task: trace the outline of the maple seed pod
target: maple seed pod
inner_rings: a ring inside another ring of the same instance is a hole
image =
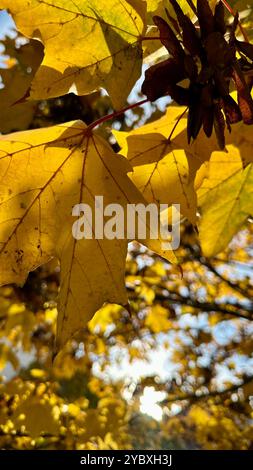
[[[225,10],[224,5],[222,1],[220,1],[216,4],[215,8],[214,19],[214,28],[217,32],[218,31],[224,36],[226,32],[225,12]]]
[[[214,125],[216,136],[219,146],[221,150],[224,150],[225,146],[225,121],[220,104],[215,104],[214,109]]]
[[[162,44],[166,47],[168,51],[174,58],[179,60],[183,58],[184,56],[184,52],[179,40],[177,38],[172,29],[164,19],[154,15],[153,20],[155,24],[158,28],[160,33],[161,41]]]
[[[184,47],[191,53],[189,54],[197,55],[201,53],[201,43],[198,35],[196,30],[189,17],[183,13],[181,8],[175,0],[170,0],[170,1],[177,16],[179,24],[182,28],[183,40]]]
[[[238,102],[244,123],[249,125],[253,124],[253,101],[249,90],[242,72],[237,64],[235,64],[232,74],[234,81],[236,85],[238,97]]]
[[[142,90],[145,95],[152,101],[164,95],[170,95],[179,105],[185,105],[189,107],[187,129],[188,141],[196,139],[202,127],[207,137],[211,136],[214,128],[220,149],[224,149],[225,143],[225,126],[230,131],[232,125],[242,120],[246,124],[253,124],[253,102],[250,91],[253,84],[253,45],[236,39],[236,30],[239,23],[239,15],[236,13],[231,27],[227,27],[225,19],[225,10],[222,1],[218,2],[213,13],[207,0],[198,0],[196,9],[191,1],[188,2],[197,16],[199,24],[199,30],[184,13],[177,0],[169,0],[175,12],[177,19],[172,21],[168,11],[167,15],[172,27],[163,19],[158,16],[154,16],[154,21],[160,32],[161,41],[172,57],[168,60],[154,65],[146,72]],[[237,102],[230,97],[230,85],[233,80],[237,90]],[[179,82],[187,78],[189,82],[188,88],[183,88]],[[179,34],[182,38],[182,43],[177,37],[174,31],[178,32],[181,27]],[[240,54],[240,59],[237,58],[237,50]]]
[[[183,42],[184,46],[189,52],[191,54],[194,56],[201,55],[202,51],[202,46],[196,30],[190,19],[186,16],[185,15],[182,28],[183,30]]]
[[[211,136],[213,131],[214,121],[214,107],[212,106],[204,113],[203,120],[203,129],[205,134],[209,139]]]
[[[188,124],[187,128],[188,136],[188,141],[190,144],[192,138],[195,140],[199,133],[202,126],[203,122],[204,107],[201,101],[201,94],[199,90],[199,86],[195,84],[190,87],[190,99],[188,119]]]
[[[197,65],[196,64],[192,57],[188,55],[187,54],[184,58],[184,67],[186,74],[187,78],[188,77],[193,81],[197,79],[198,73]]]
[[[223,107],[227,121],[227,123],[232,124],[238,123],[238,122],[242,120],[242,116],[241,111],[238,105],[233,98],[229,95],[228,95],[223,98]]]
[[[169,13],[168,9],[165,6],[165,11],[168,19],[174,29],[179,36],[181,33],[180,28],[176,19],[173,18]]]
[[[237,47],[246,57],[252,61],[253,61],[253,45],[249,43],[242,41],[236,40],[235,43]]]
[[[145,78],[144,82],[142,86],[142,93],[145,94],[150,101],[154,101],[159,98],[168,94],[171,89],[171,86],[174,85],[184,79],[185,77],[184,69],[173,59],[168,59],[168,60],[150,67],[145,73]]]
[[[182,29],[182,20],[184,16],[184,15],[183,11],[180,6],[176,0],[169,0],[176,14],[179,24],[181,27]]]
[[[215,20],[211,9],[207,0],[197,0],[197,14],[199,22],[200,27],[201,35],[204,38],[208,36],[210,34],[215,31]]]

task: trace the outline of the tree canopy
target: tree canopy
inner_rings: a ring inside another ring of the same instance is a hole
[[[252,222],[253,210],[253,103],[252,96],[253,79],[252,8],[244,1],[226,1],[124,0],[120,1],[0,0],[0,20],[14,23],[7,36],[1,36],[0,197],[0,406],[0,445],[5,449],[253,449],[253,340]],[[180,247],[175,250],[166,250],[161,235],[154,240],[147,221],[145,238],[130,237],[124,227],[121,239],[97,237],[79,240],[73,237],[73,206],[86,203],[96,214],[96,195],[103,196],[104,205],[117,203],[125,210],[128,204],[169,206],[159,217],[169,225],[173,223],[172,204],[180,204]]]

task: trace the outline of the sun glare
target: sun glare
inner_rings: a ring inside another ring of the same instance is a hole
[[[155,391],[154,387],[145,387],[143,394],[140,399],[140,408],[141,412],[150,416],[156,420],[161,422],[163,415],[163,411],[161,407],[159,406],[159,402],[166,398],[166,393],[162,392]]]

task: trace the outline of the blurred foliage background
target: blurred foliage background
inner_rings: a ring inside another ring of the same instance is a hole
[[[206,259],[201,253],[194,228],[186,222],[181,227],[181,246],[177,253],[183,272],[183,278],[177,268],[168,264],[136,243],[130,244],[126,272],[126,283],[130,300],[129,312],[116,305],[107,305],[98,312],[86,328],[77,335],[56,358],[52,357],[57,313],[56,304],[59,283],[60,269],[54,261],[30,274],[24,287],[6,286],[0,289],[0,448],[6,449],[253,449],[253,306],[252,219],[231,243],[226,251],[213,259]],[[101,92],[80,98],[72,94],[48,101],[15,103],[20,96],[24,95],[42,58],[43,49],[40,43],[26,40],[13,33],[1,40],[1,105],[0,128],[1,133],[47,126],[80,118],[88,124],[112,111],[110,99]],[[112,124],[115,129],[129,130],[143,122],[159,118],[166,101],[162,100],[127,113]],[[106,123],[100,130],[116,151],[120,150]],[[138,100],[138,86],[130,100]]]

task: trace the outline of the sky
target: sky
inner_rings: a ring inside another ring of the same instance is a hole
[[[0,11],[0,36],[1,38],[5,36],[8,33],[10,33],[12,27],[15,27],[15,25],[10,15],[4,10]]]

